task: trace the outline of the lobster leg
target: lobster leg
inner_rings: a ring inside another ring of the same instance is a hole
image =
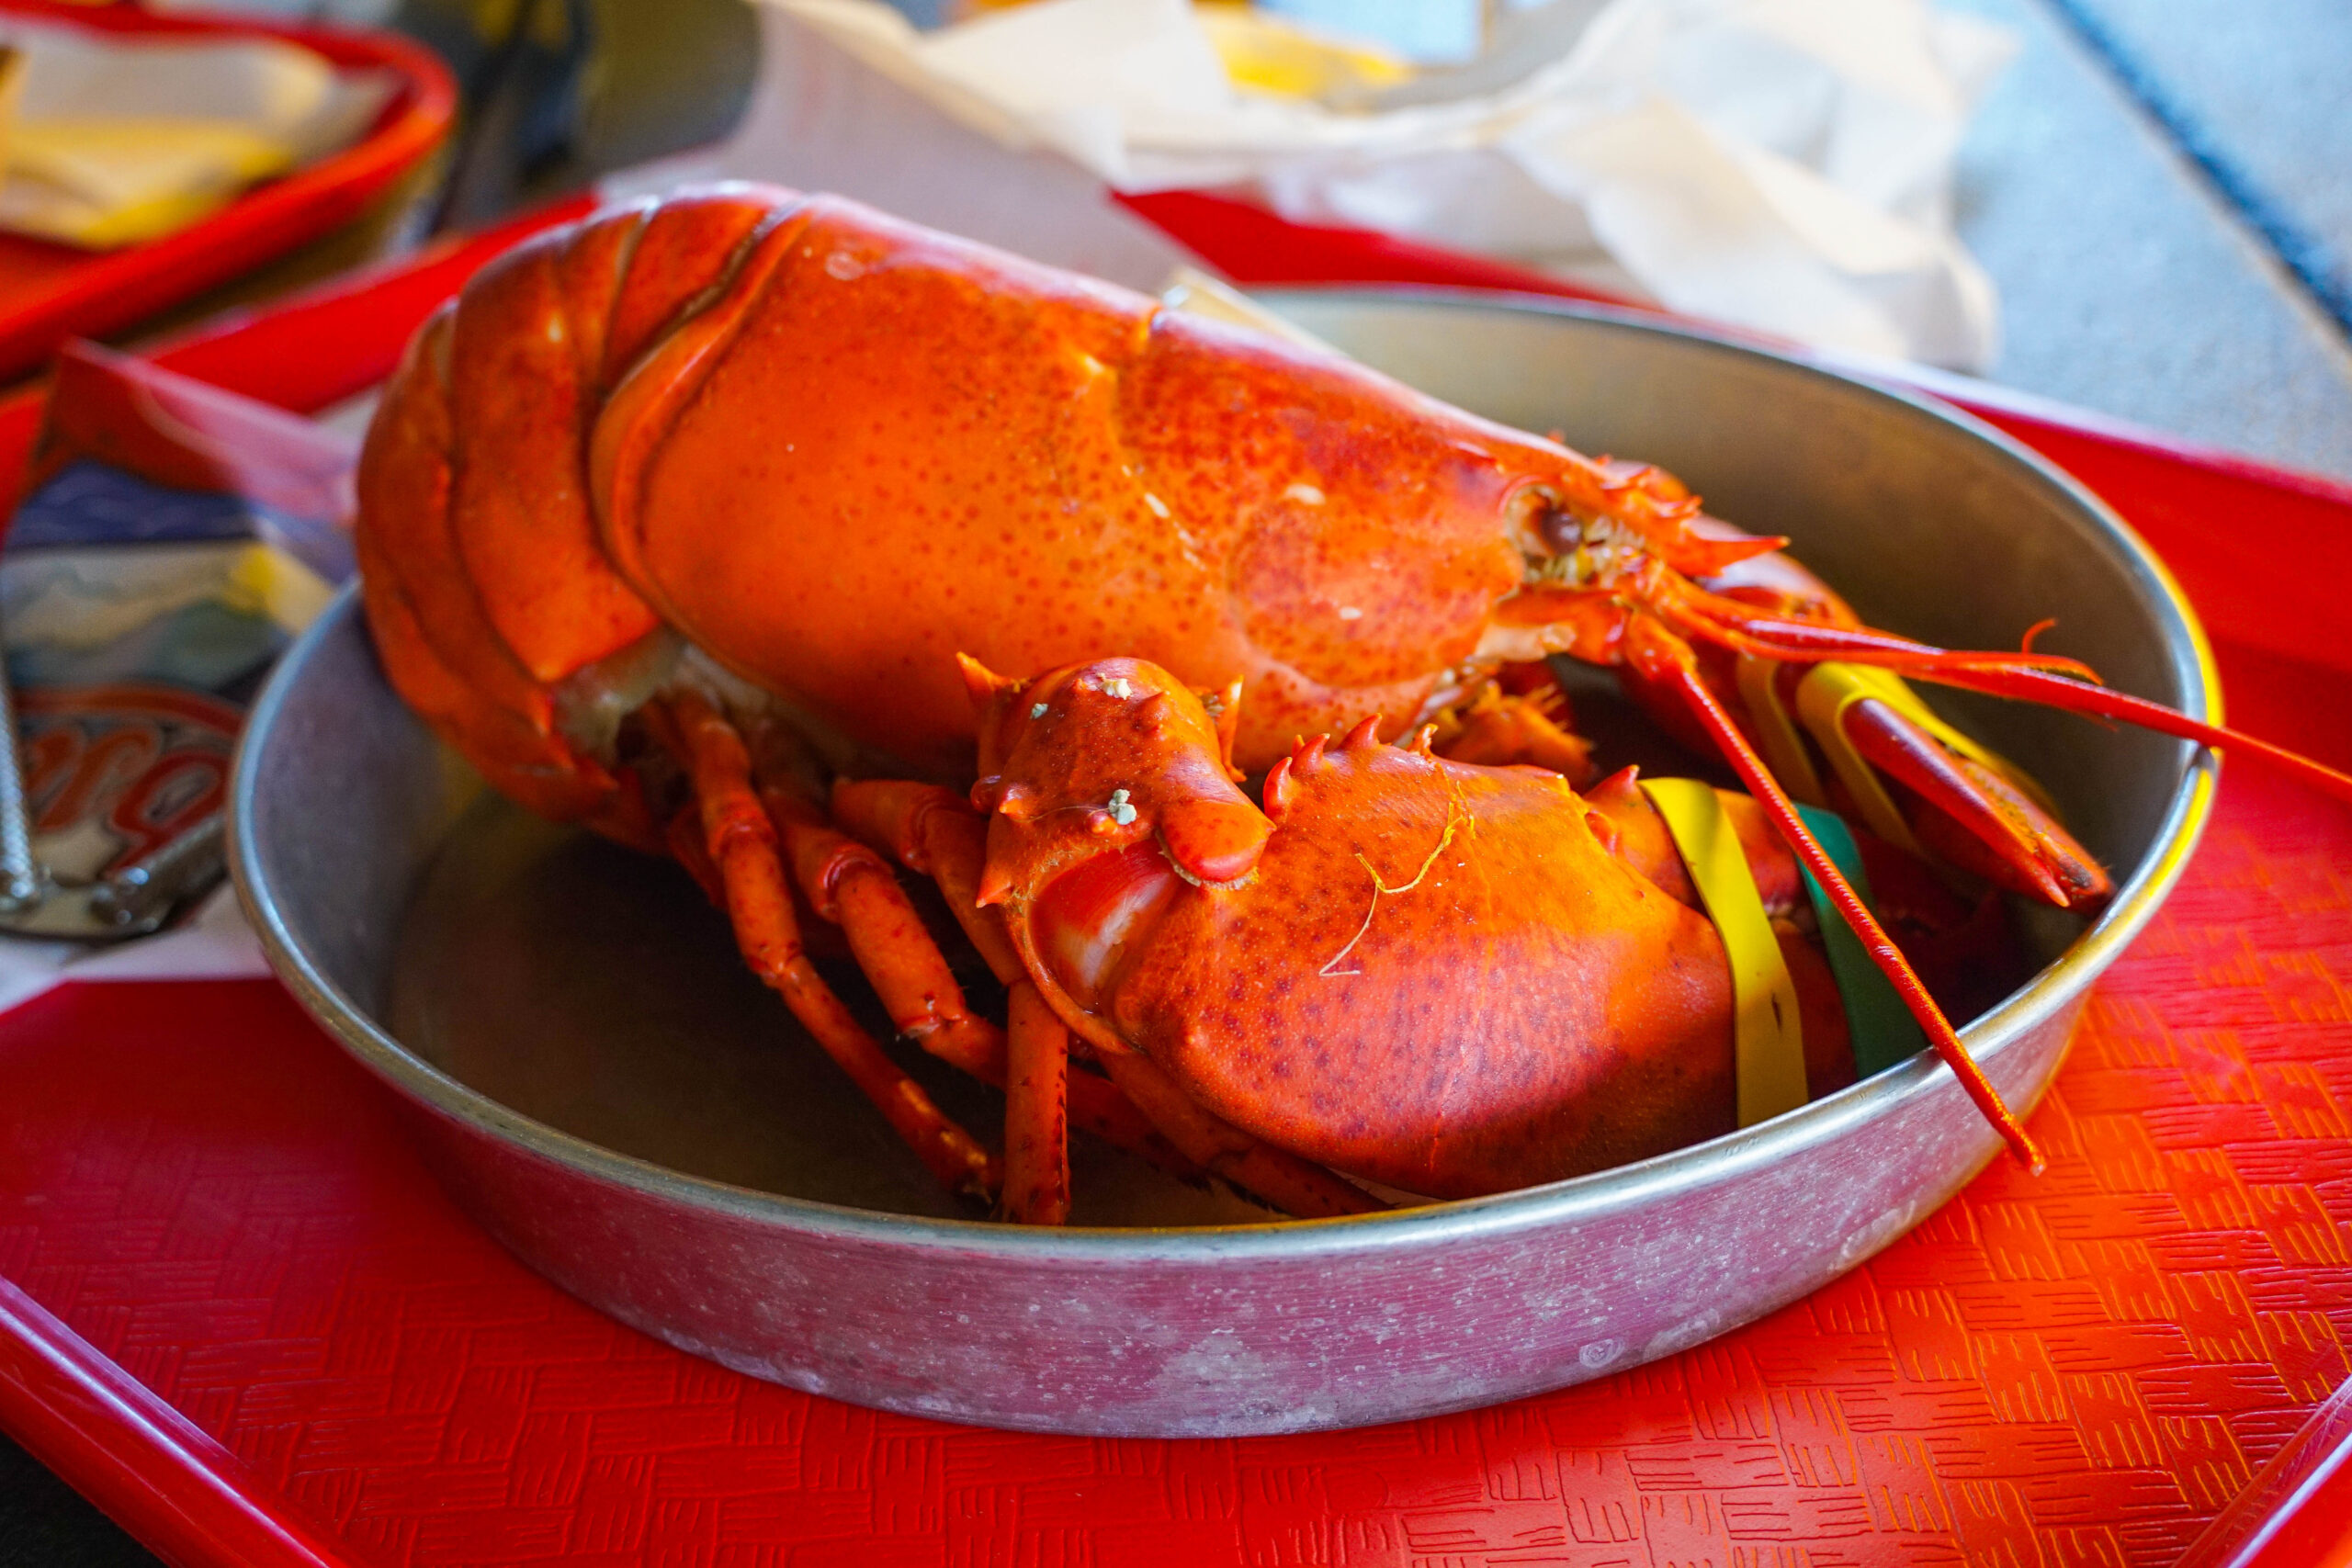
[[[898,1032],[931,1054],[992,1085],[1004,1083],[1007,1056],[1003,1032],[967,1008],[960,985],[886,863],[873,850],[834,829],[805,804],[780,788],[763,788],[761,794],[801,888],[820,916],[842,928],[860,968],[884,1004]]]
[[[1706,728],[1726,760],[1849,923],[1867,952],[1920,1023],[1930,1043],[2021,1163],[2038,1175],[2047,1165],[2040,1150],[1978,1066],[1911,966],[1802,820],[1793,805],[1700,673],[1690,646],[1657,618],[1640,614],[1630,620],[1625,641],[1627,657],[1641,663],[1645,677],[1679,691],[1695,718]]]
[[[1059,1224],[1068,1222],[1071,1187],[1068,1150],[1069,1033],[1033,986],[1025,980],[1012,987],[1008,1000],[1009,1060],[1007,1076],[1006,1174],[1003,1206],[1008,1216],[1031,1224]]]
[[[1101,1062],[1110,1079],[1064,1071],[1069,1120],[1181,1174],[1216,1173],[1296,1218],[1376,1211],[1385,1205],[1309,1161],[1270,1148],[1192,1103],[1166,1077],[1138,1057],[1104,1055]],[[1042,998],[1002,930],[999,913],[976,902],[985,857],[985,821],[962,798],[936,786],[894,781],[840,782],[832,792],[834,815],[857,837],[884,844],[912,870],[933,877],[987,962],[1008,988],[1016,1061],[1028,1050],[1019,1036],[1025,1019],[1060,1025]],[[1033,1077],[1017,1066],[1009,1082],[1008,1115],[1008,1159],[1018,1158],[1023,1137],[1059,1118],[1053,1094],[1052,1046],[1040,1042],[1035,1050],[1047,1059]],[[1069,1043],[1062,1030],[1057,1049],[1065,1064]]]
[[[1507,693],[1498,683],[1489,682],[1464,707],[1448,710],[1439,720],[1432,750],[1453,761],[1487,765],[1530,763],[1561,773],[1577,788],[1591,782],[1596,772],[1590,761],[1591,742],[1566,729],[1553,716],[1565,704],[1555,684],[1527,693]]]
[[[886,849],[916,874],[932,876],[983,959],[1008,992],[1008,1004],[1016,1019],[1026,1010],[1020,994],[1035,991],[993,911],[981,909],[972,899],[984,853],[981,822],[961,798],[937,786],[895,781],[841,783],[835,785],[832,803],[836,819],[856,840]],[[1064,1072],[1063,1105],[1051,1111],[1035,1105],[1009,1104],[1008,1126],[1032,1129],[1060,1117],[1185,1180],[1199,1181],[1206,1173],[1176,1147],[1111,1082],[1090,1074]],[[975,1074],[1014,1097],[1031,1090],[1009,1066],[1009,1053],[1001,1040],[991,1069]],[[1008,1158],[1018,1154],[1018,1139],[1008,1135]],[[1032,1078],[1042,1089],[1048,1079]]]
[[[684,692],[672,698],[669,710],[699,805],[707,858],[716,867],[742,955],[753,973],[780,994],[793,1012],[944,1186],[954,1190],[991,1198],[1001,1182],[998,1163],[971,1135],[941,1112],[924,1091],[888,1058],[808,963],[800,938],[773,824],[752,788],[748,751],[734,727],[700,696]]]
[[[1068,1033],[1025,982],[1012,989],[1009,1032],[971,1012],[952,971],[886,863],[871,848],[840,832],[784,790],[763,791],[803,889],[820,914],[842,928],[854,956],[903,1037],[1007,1093],[1006,1166],[1001,1210],[1015,1224],[1066,1224],[1070,1189],[1067,1149]]]
[[[1010,987],[1026,975],[997,914],[977,904],[977,891],[985,852],[985,822],[961,795],[940,786],[897,780],[859,781],[837,780],[830,801],[834,821],[852,837],[894,856],[910,870],[931,878],[939,886],[953,914],[997,980]]]
[[[724,910],[727,907],[727,892],[717,866],[711,862],[702,832],[699,809],[691,802],[678,809],[670,818],[664,829],[665,842],[673,859],[686,871],[714,907]]]

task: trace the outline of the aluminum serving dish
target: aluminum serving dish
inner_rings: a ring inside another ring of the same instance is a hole
[[[348,596],[290,651],[251,716],[234,787],[233,857],[242,896],[280,975],[323,1026],[404,1100],[452,1192],[532,1268],[630,1325],[745,1372],[863,1404],[1015,1428],[1164,1436],[1261,1433],[1369,1424],[1486,1404],[1582,1381],[1690,1347],[1804,1295],[1903,1235],[1996,1155],[1996,1140],[1944,1068],[1926,1056],[1760,1127],[1621,1169],[1496,1198],[1341,1221],[1272,1224],[1231,1200],[1167,1190],[1090,1155],[1078,1178],[1095,1224],[1038,1232],[956,1218],[735,960],[725,932],[674,870],[528,820],[487,792],[391,695]],[[1945,644],[2006,647],[2045,615],[2063,617],[2042,647],[2086,658],[2120,687],[2206,716],[2215,689],[2199,631],[2164,570],[2095,497],[2016,445],[1962,415],[1746,347],[1603,311],[1419,294],[1291,292],[1273,301],[1308,329],[1435,395],[1597,452],[1643,455],[1685,475],[1722,516],[1780,534],[1875,623]],[[2181,744],[2023,706],[1937,695],[1939,705],[2038,773],[2121,890],[2095,927],[2029,921],[2053,963],[1965,1032],[2010,1103],[2032,1106],[2053,1075],[2087,989],[2172,887],[2209,809],[2213,765]]]

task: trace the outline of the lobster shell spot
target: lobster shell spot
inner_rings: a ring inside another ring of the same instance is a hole
[[[1235,611],[1257,650],[1311,682],[1347,689],[1397,686],[1459,660],[1475,648],[1489,608],[1519,582],[1523,562],[1502,525],[1501,509],[1525,467],[1554,468],[1557,454],[1535,450],[1526,437],[1437,404],[1363,367],[1218,323],[1163,310],[1153,318],[1148,348],[1121,380],[1118,415],[1136,464],[1175,519],[1214,524]]]

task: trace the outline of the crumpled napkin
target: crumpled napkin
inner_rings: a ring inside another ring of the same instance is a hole
[[[778,154],[784,129],[821,137],[826,117],[853,116],[875,76],[1001,150],[1067,162],[1122,192],[1213,187],[1250,195],[1295,220],[1368,227],[1547,267],[1636,291],[1679,311],[1746,325],[1822,347],[1983,369],[1996,352],[1996,294],[1951,230],[1952,157],[1972,107],[2014,50],[2006,30],[1912,0],[1563,0],[1503,15],[1491,48],[1478,62],[1386,86],[1357,81],[1340,102],[1237,85],[1208,31],[1185,0],[1050,0],[923,34],[880,0],[764,0],[794,27],[766,31],[770,50],[833,51],[868,74],[773,58],[763,72],[795,95],[789,112],[751,116]],[[781,178],[791,164],[779,172],[739,155],[729,172]],[[1028,193],[1000,188],[995,199],[1017,209]]]
[[[0,228],[92,249],[114,248],[163,237],[201,220],[260,180],[281,175],[352,142],[371,124],[397,88],[393,76],[382,71],[339,71],[313,51],[269,39],[208,40],[128,37],[11,18],[0,22],[0,42],[22,54],[15,121],[7,131],[6,179],[0,179]]]

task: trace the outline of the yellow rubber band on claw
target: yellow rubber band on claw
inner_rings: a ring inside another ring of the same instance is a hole
[[[1764,758],[1772,773],[1793,800],[1826,808],[1829,803],[1801,733],[1781,698],[1777,678],[1783,665],[1777,660],[1744,654],[1736,656],[1736,680]]]
[[[1724,946],[1734,982],[1737,1125],[1744,1129],[1807,1103],[1808,1092],[1802,1028],[1795,987],[1733,826],[1713,787],[1697,780],[1640,780],[1641,786],[1664,819]]]
[[[1868,698],[1879,700],[1911,720],[1949,749],[2003,776],[2048,811],[2055,809],[2045,792],[2029,773],[1939,717],[1895,672],[1874,667],[1831,661],[1816,664],[1799,683],[1795,697],[1800,718],[1825,752],[1872,834],[1916,854],[1924,854],[1877,774],[1854,748],[1841,725],[1844,711],[1854,703]]]

